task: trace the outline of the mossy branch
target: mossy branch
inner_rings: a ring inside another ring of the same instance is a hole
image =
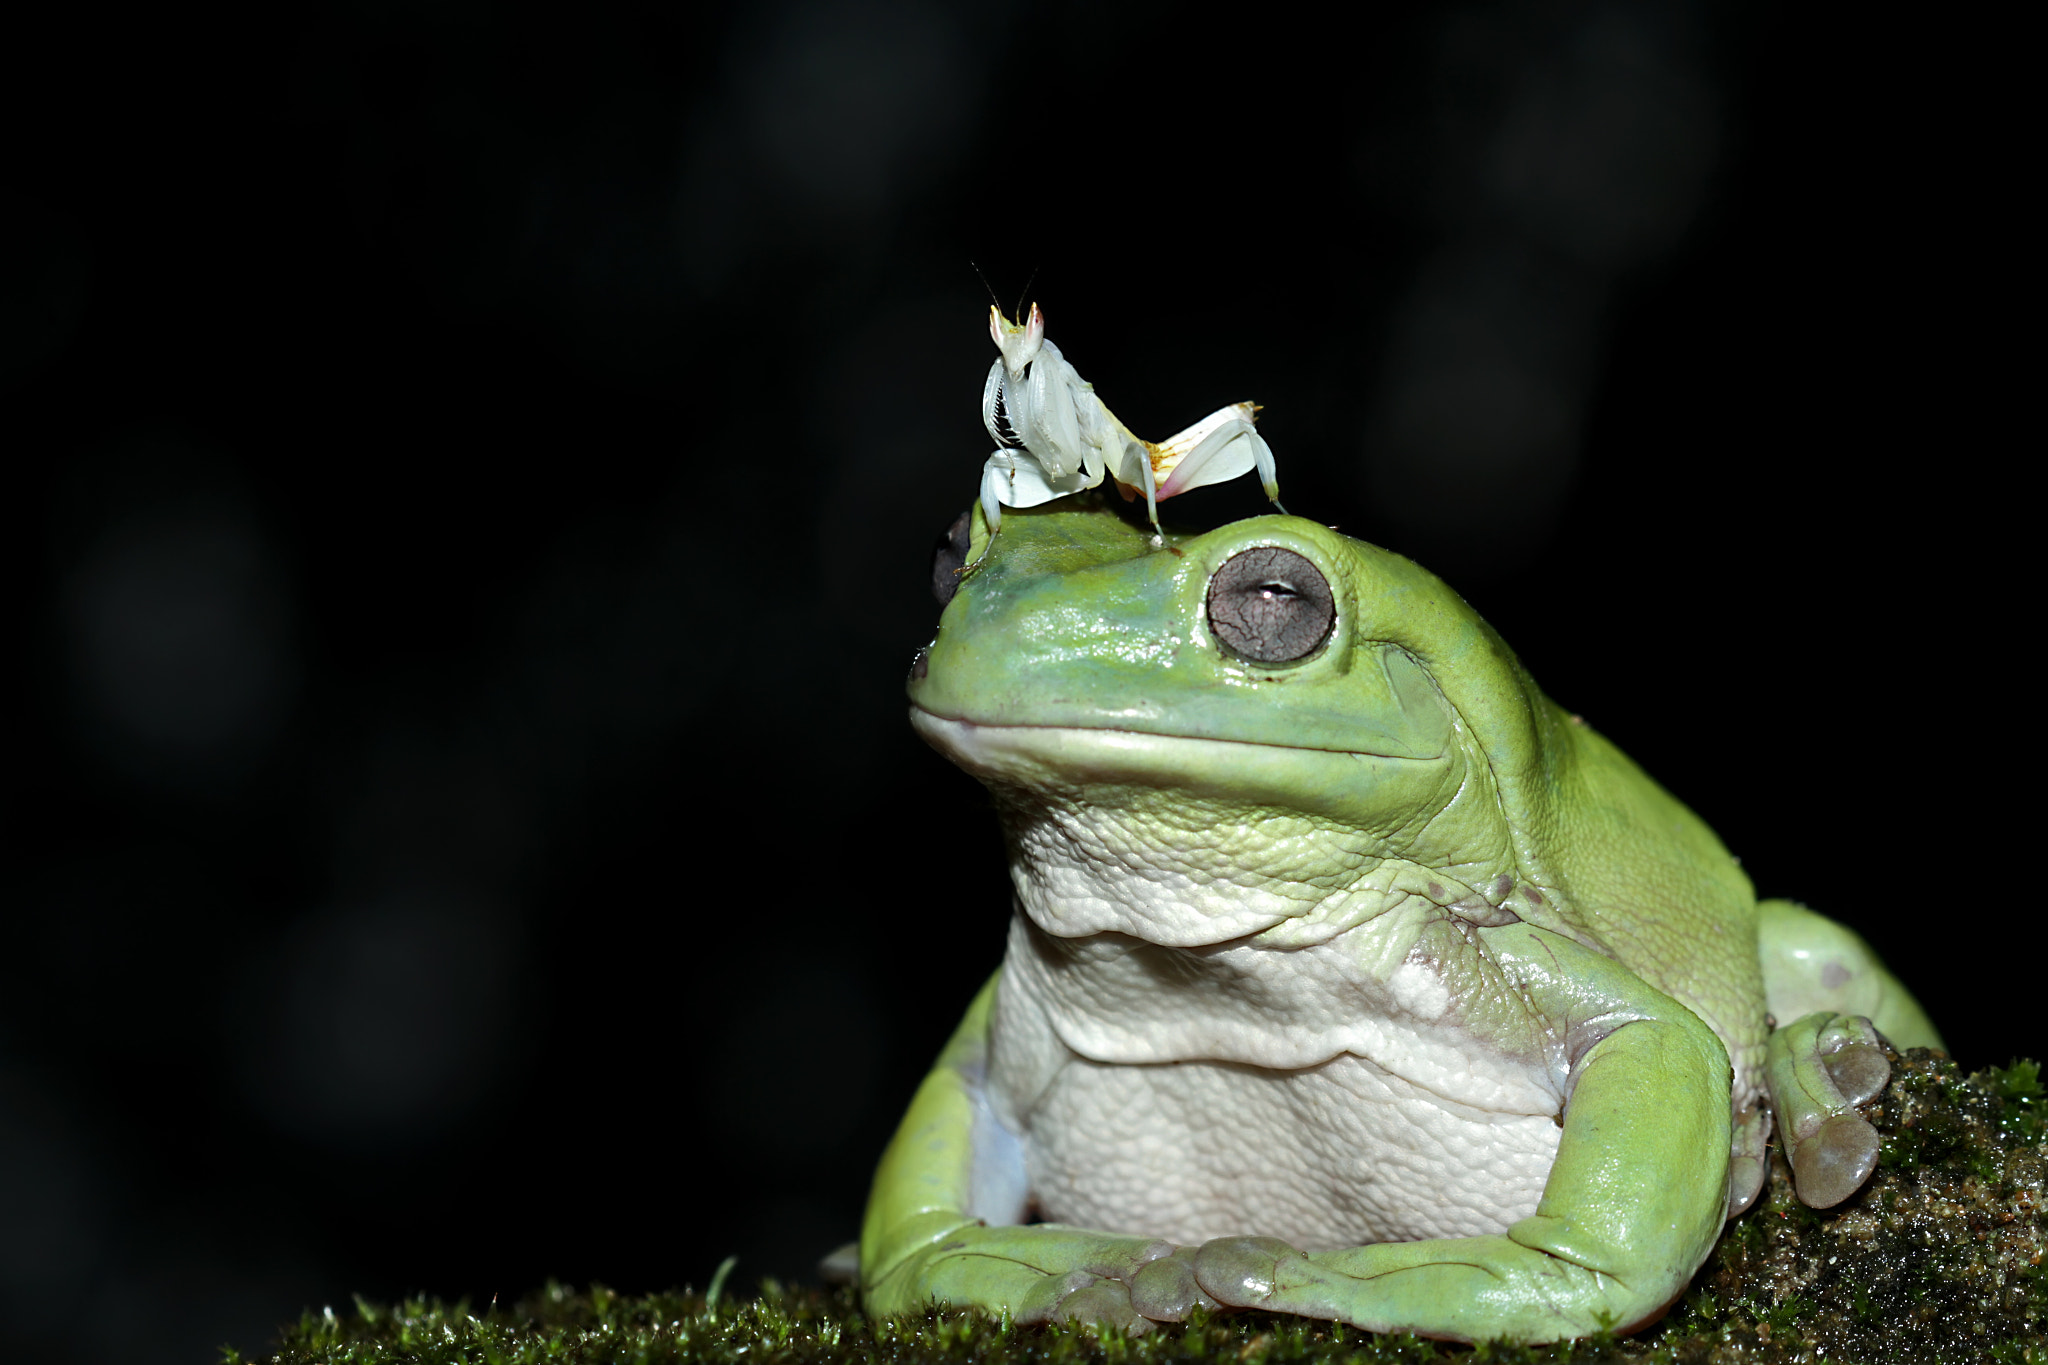
[[[1589,1365],[1607,1361],[1728,1362],[1992,1360],[2000,1365],[2048,1365],[2048,1267],[2048,1097],[2032,1060],[1967,1076],[1941,1055],[1918,1049],[1893,1059],[1894,1081],[1867,1112],[1885,1139],[1878,1173],[1863,1191],[1841,1207],[1816,1213],[1797,1202],[1781,1160],[1757,1206],[1730,1226],[1684,1300],[1654,1328],[1626,1339],[1603,1337],[1534,1348],[1491,1343],[1468,1348],[1259,1313],[1204,1318],[1138,1338],[1080,1327],[1023,1327],[968,1311],[941,1310],[891,1322],[866,1320],[851,1294],[763,1284],[757,1299],[715,1302],[689,1290],[638,1297],[552,1285],[515,1305],[484,1310],[426,1300],[309,1315],[285,1331],[268,1365],[805,1365],[889,1365],[973,1361],[983,1365],[1144,1365],[1157,1361],[1212,1362],[1216,1365],[1412,1365],[1450,1361],[1515,1365]],[[228,1365],[252,1365],[230,1351]]]

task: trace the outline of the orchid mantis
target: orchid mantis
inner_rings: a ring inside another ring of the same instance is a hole
[[[987,373],[982,402],[984,424],[997,446],[985,465],[979,494],[991,534],[999,528],[1002,506],[1025,508],[1098,486],[1107,474],[1128,500],[1143,492],[1156,543],[1162,543],[1156,503],[1192,488],[1223,482],[1257,468],[1267,497],[1279,508],[1274,455],[1254,427],[1258,406],[1245,401],[1222,408],[1158,445],[1138,438],[1111,413],[1053,343],[1045,339],[1043,315],[1034,302],[1023,325],[1012,323],[992,304],[989,333],[1002,354]]]

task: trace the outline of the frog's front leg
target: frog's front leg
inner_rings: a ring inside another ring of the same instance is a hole
[[[1195,1267],[1202,1288],[1226,1306],[1265,1309],[1456,1340],[1500,1338],[1539,1342],[1646,1325],[1678,1297],[1715,1242],[1726,1210],[1732,1073],[1724,1045],[1694,1013],[1643,983],[1620,964],[1546,931],[1515,925],[1479,931],[1516,984],[1558,1032],[1571,1063],[1561,1140],[1536,1212],[1498,1235],[1371,1245],[1308,1256],[1270,1238],[1223,1238],[1201,1247]]]
[[[1216,1305],[1195,1284],[1194,1249],[1155,1239],[1099,1233],[1055,1225],[1017,1226],[1026,1212],[1028,1189],[1021,1147],[990,1112],[985,1091],[988,1028],[999,973],[980,992],[914,1100],[880,1164],[867,1208],[861,1240],[860,1275],[866,1311],[877,1316],[915,1311],[932,1302],[977,1306],[1027,1323],[1064,1319],[1107,1322],[1141,1333],[1155,1321],[1182,1320],[1195,1304]]]

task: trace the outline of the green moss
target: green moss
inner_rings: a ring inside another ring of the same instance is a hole
[[[935,1310],[917,1318],[870,1323],[847,1291],[789,1290],[767,1283],[759,1298],[737,1303],[687,1291],[628,1298],[601,1287],[579,1292],[555,1285],[515,1305],[483,1311],[427,1300],[307,1317],[285,1331],[270,1365],[656,1365],[686,1361],[746,1365],[1019,1361],[1039,1365],[1142,1365],[1154,1361],[1213,1362],[1217,1365],[1496,1363],[1500,1365],[1585,1365],[1624,1360],[1686,1365],[1992,1360],[2002,1365],[2048,1365],[2048,1276],[2042,1263],[2048,1247],[2048,1097],[2031,1060],[1968,1076],[1939,1054],[1916,1050],[1894,1058],[1894,1082],[1867,1111],[1885,1137],[1879,1170],[1866,1190],[1838,1209],[1816,1212],[1796,1202],[1781,1161],[1757,1206],[1732,1224],[1682,1302],[1657,1326],[1635,1336],[1530,1348],[1491,1343],[1469,1348],[1262,1314],[1219,1315],[1134,1338],[1081,1327],[1024,1328],[973,1313]]]

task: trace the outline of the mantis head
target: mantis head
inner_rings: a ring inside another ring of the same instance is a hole
[[[1001,352],[1005,370],[1012,379],[1021,379],[1024,372],[1039,352],[1044,338],[1044,319],[1037,305],[1032,303],[1026,322],[1020,326],[1012,323],[1002,315],[998,306],[992,304],[990,310],[990,336]]]

